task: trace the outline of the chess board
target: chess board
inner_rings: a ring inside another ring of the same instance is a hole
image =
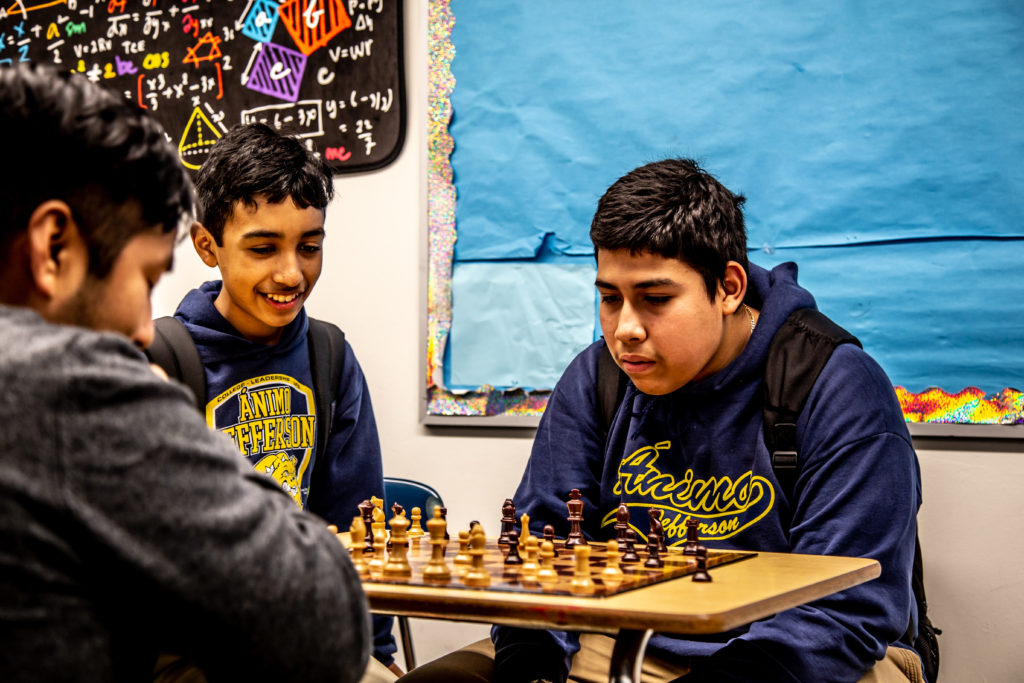
[[[623,574],[621,582],[607,583],[601,576],[606,564],[606,545],[592,543],[589,563],[592,588],[581,590],[573,586],[574,560],[572,549],[565,549],[563,539],[557,542],[558,555],[554,562],[557,580],[540,581],[523,573],[520,565],[505,565],[507,549],[492,538],[486,539],[484,565],[490,579],[487,586],[469,586],[462,580],[467,567],[454,564],[453,560],[459,544],[454,538],[448,544],[445,559],[452,576],[447,581],[425,579],[423,571],[432,555],[429,539],[425,536],[416,541],[412,541],[408,555],[412,576],[402,578],[385,575],[379,571],[363,575],[363,582],[414,585],[456,589],[603,597],[617,594],[644,586],[693,574],[697,571],[697,559],[691,555],[684,555],[681,549],[671,548],[661,555],[665,565],[660,568],[645,568],[644,563],[647,557],[646,551],[640,552],[640,561],[635,563],[620,563]],[[714,550],[710,548],[707,552],[706,565],[709,570],[720,565],[753,557],[757,553]]]

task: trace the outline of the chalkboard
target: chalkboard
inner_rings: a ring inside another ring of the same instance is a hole
[[[367,171],[387,165],[399,154],[404,138],[405,122],[401,0],[18,0],[0,6],[0,65],[41,61],[85,75],[90,80],[112,87],[151,112],[161,122],[188,170],[197,171],[213,144],[236,122],[262,122],[307,141],[339,173]]]

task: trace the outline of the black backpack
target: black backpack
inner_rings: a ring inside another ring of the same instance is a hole
[[[315,485],[323,474],[324,457],[319,457],[325,449],[330,427],[330,407],[336,396],[344,365],[345,334],[336,325],[309,317],[307,339],[317,416],[316,452],[307,506],[311,510],[318,510],[317,492],[326,487]],[[145,350],[150,361],[160,366],[172,378],[179,380],[191,389],[197,407],[202,413],[205,409],[206,395],[205,372],[195,343],[182,322],[175,318],[169,316],[155,319],[155,341]],[[317,362],[322,358],[327,362]]]
[[[792,496],[799,465],[799,454],[796,443],[796,423],[814,383],[836,347],[845,343],[861,344],[855,337],[815,309],[806,308],[794,311],[774,336],[769,351],[763,388],[764,406],[763,414],[765,442],[771,454],[772,466],[781,486]],[[919,539],[916,539],[912,578],[912,587],[918,611],[917,637],[913,638],[914,624],[910,623],[902,641],[912,645],[921,658],[925,676],[930,683],[936,683],[939,665],[939,650],[937,636],[942,633],[929,621],[923,579],[923,566]],[[599,360],[597,387],[599,414],[606,435],[629,382],[627,375],[617,367],[606,345]]]

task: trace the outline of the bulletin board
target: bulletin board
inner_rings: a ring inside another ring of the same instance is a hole
[[[49,62],[117,90],[146,109],[161,122],[189,172],[197,172],[213,144],[235,123],[261,122],[306,141],[338,174],[366,171],[382,167],[396,158],[404,142],[405,120],[401,0],[27,0],[13,0],[0,5],[0,65],[27,62]]]
[[[988,0],[814,2],[769,3],[572,0],[550,3],[433,0],[430,4],[429,231],[426,417],[538,417],[563,367],[597,336],[593,257],[587,231],[598,198],[615,179],[643,163],[671,156],[694,157],[729,188],[745,195],[750,261],[767,268],[792,260],[823,311],[856,335],[890,375],[908,421],[959,424],[1016,424],[1024,422],[1024,317],[1019,314],[1024,296],[1024,126],[1019,125],[1024,84],[1024,5]]]

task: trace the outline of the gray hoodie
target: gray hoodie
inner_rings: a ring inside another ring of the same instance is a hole
[[[0,307],[0,681],[120,681],[149,679],[157,652],[177,653],[202,667],[210,680],[358,681],[371,648],[368,611],[362,588],[344,549],[322,522],[302,511],[272,480],[252,471],[226,437],[207,428],[182,386],[162,381],[151,373],[142,354],[122,336],[48,324],[32,311]]]

